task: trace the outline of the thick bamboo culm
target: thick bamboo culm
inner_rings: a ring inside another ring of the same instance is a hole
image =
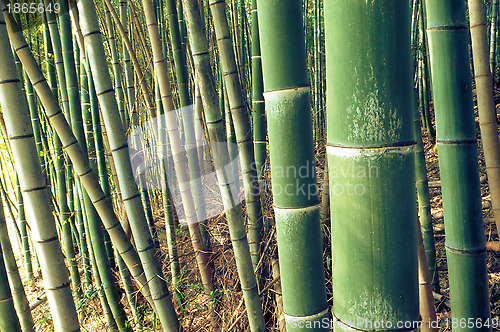
[[[414,106],[413,99],[410,33],[410,9],[407,1],[381,1],[333,0],[325,2],[325,15],[327,64],[327,149],[330,185],[333,280],[333,311],[336,331],[349,331],[353,328],[365,331],[381,329],[369,325],[383,317],[394,327],[400,321],[419,321],[417,247],[417,215],[415,207],[415,166],[414,159],[415,141],[413,133]]]

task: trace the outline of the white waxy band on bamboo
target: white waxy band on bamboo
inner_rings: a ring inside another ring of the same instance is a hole
[[[397,154],[406,155],[413,154],[416,149],[416,143],[404,146],[383,147],[367,148],[342,147],[336,146],[327,145],[327,153],[333,155],[344,157],[350,157],[373,156],[377,156],[387,154]]]

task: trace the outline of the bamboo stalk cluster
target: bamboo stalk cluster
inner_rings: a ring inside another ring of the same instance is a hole
[[[204,307],[203,327],[212,330],[289,331],[416,330],[415,323],[422,322],[422,331],[438,331],[433,295],[445,291],[437,263],[447,260],[452,319],[490,320],[486,249],[498,244],[485,242],[472,92],[476,89],[481,140],[494,218],[499,228],[499,147],[494,92],[498,79],[498,0],[486,6],[483,1],[430,0],[395,1],[310,0],[171,0],[59,1],[62,13],[48,12],[31,15],[4,10],[0,18],[0,124],[6,143],[0,154],[0,190],[0,331],[34,331],[37,323],[26,296],[40,267],[54,331],[80,331],[85,320],[81,306],[95,289],[108,328],[113,331],[141,330],[141,325],[165,331],[192,330],[192,301]],[[436,248],[426,152],[436,144],[446,231],[443,258]],[[19,271],[7,227],[12,221],[17,233],[23,267]],[[199,283],[201,291],[197,299],[187,298],[189,284]],[[239,304],[229,316],[223,304],[237,297]],[[225,280],[221,271],[230,268],[237,281]],[[492,330],[489,326],[460,327],[455,330]],[[226,254],[235,262],[216,265]],[[228,283],[234,282],[237,295],[229,294]],[[140,318],[152,310],[155,318],[148,321]],[[207,185],[207,169],[217,188]],[[20,271],[25,271],[29,285],[23,284]],[[44,9],[54,5],[53,0],[43,0]],[[0,0],[0,8],[10,8],[5,0]],[[472,58],[468,55],[470,27]],[[214,230],[226,227],[226,235]]]

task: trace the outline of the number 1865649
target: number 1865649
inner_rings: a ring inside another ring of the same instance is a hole
[[[20,13],[27,14],[34,14],[38,13],[41,14],[45,12],[58,14],[61,9],[59,3],[49,3],[46,5],[43,3],[7,3],[7,10],[9,13],[20,14]]]

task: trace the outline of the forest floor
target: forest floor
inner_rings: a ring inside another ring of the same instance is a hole
[[[179,228],[177,233],[179,258],[182,269],[182,285],[179,299],[174,296],[173,300],[180,318],[184,331],[215,331],[208,319],[210,311],[216,313],[222,331],[248,331],[248,325],[239,284],[236,267],[225,216],[222,215],[208,220],[207,229],[211,236],[212,263],[214,270],[214,279],[217,290],[215,302],[203,292],[187,228]],[[440,321],[440,331],[451,331],[448,275],[445,250],[445,234],[443,224],[441,187],[432,187],[430,191],[437,255],[437,268],[439,275],[442,300],[436,302],[438,317]],[[265,230],[262,278],[259,286],[268,325],[276,327],[283,319],[276,301],[280,301],[279,277],[270,270],[271,262],[278,256],[274,236],[274,228],[270,226]],[[81,317],[82,331],[107,331],[106,324],[96,291],[88,291],[82,300],[76,302]],[[490,290],[491,317],[500,320],[500,253],[488,250],[487,255],[488,278]],[[499,240],[491,210],[491,198],[486,180],[481,182],[481,191],[486,241]],[[160,252],[160,261],[164,262],[163,270],[169,281],[168,257],[162,206],[155,206],[153,210],[159,236]],[[439,181],[439,173],[437,149],[431,142],[426,133],[426,129],[422,126],[429,181]],[[130,322],[136,331],[156,331],[156,320],[150,309],[146,309],[146,302],[139,294],[138,299],[141,314],[139,318],[142,328],[136,322]],[[53,331],[47,302],[32,310],[37,331]],[[331,269],[329,232],[326,230],[324,251],[328,298],[331,306],[332,298]],[[39,273],[34,284],[27,291],[28,301],[32,303],[43,294],[43,287]],[[486,179],[483,151],[480,138],[478,133],[479,166],[481,178]],[[324,155],[317,155],[318,178],[321,182]],[[271,192],[266,192],[264,196],[267,206],[271,206]],[[273,220],[273,210],[268,208],[265,216],[266,220]],[[121,294],[129,317],[132,317],[125,295]],[[476,125],[479,133],[479,127],[476,108]],[[21,274],[25,280],[26,276],[21,267]],[[277,328],[270,328],[269,331],[278,331]],[[500,100],[498,95],[497,104]]]

